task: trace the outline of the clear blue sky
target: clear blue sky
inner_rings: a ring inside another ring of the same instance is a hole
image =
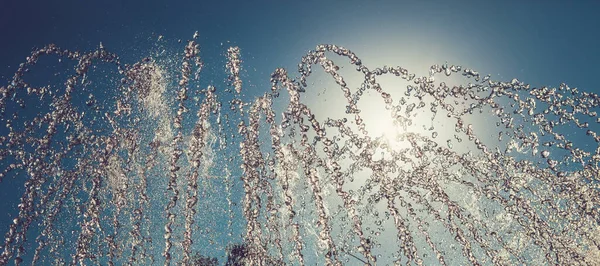
[[[594,78],[600,70],[600,54],[596,49],[600,46],[599,19],[596,13],[600,8],[600,1],[358,1],[327,0],[323,1],[44,1],[5,0],[0,3],[0,76],[5,80],[12,75],[16,65],[24,60],[33,46],[42,46],[52,42],[69,49],[92,50],[102,41],[109,50],[117,52],[124,58],[140,50],[133,47],[148,45],[153,33],[162,35],[170,39],[188,39],[197,29],[201,36],[201,44],[208,47],[230,40],[241,47],[247,63],[268,75],[275,66],[294,65],[304,52],[320,43],[335,43],[348,47],[360,55],[375,52],[384,45],[406,50],[406,41],[415,44],[409,54],[426,54],[433,49],[439,50],[439,63],[449,59],[461,60],[453,63],[467,65],[485,72],[498,72],[507,78],[519,77],[532,83],[556,84],[564,82],[589,90],[600,90]],[[401,59],[391,58],[389,64],[402,64]]]

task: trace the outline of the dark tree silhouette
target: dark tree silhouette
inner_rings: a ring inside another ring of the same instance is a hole
[[[244,266],[249,264],[248,259],[252,256],[251,248],[245,243],[239,243],[229,246],[227,249],[227,259],[225,263],[226,266]],[[191,258],[191,265],[196,266],[215,266],[219,265],[217,258],[202,255],[198,253],[194,253],[196,254]],[[282,265],[281,263],[277,263],[277,261],[267,256],[261,256],[265,265]]]
[[[228,246],[228,251],[227,260],[224,266],[242,266],[250,264],[249,258],[253,257],[262,259],[262,265],[284,265],[283,261],[278,260],[270,256],[264,254],[260,255],[253,253],[253,249],[246,243],[239,244],[235,244],[229,247]]]
[[[198,253],[196,253],[193,257],[192,255],[191,261],[193,266],[215,266],[219,265],[217,259],[212,257],[204,256]]]
[[[227,260],[225,265],[228,266],[241,266],[245,265],[244,261],[248,255],[248,248],[246,244],[236,244],[228,248],[228,253]]]

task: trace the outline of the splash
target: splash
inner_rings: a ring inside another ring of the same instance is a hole
[[[524,264],[594,265],[600,262],[598,166],[600,159],[597,110],[600,97],[562,84],[557,88],[534,88],[518,80],[496,81],[471,69],[445,64],[432,66],[427,76],[419,77],[401,67],[368,68],[351,50],[335,45],[319,45],[302,58],[295,78],[285,68],[277,68],[270,77],[270,89],[254,100],[244,96],[242,51],[238,46],[226,49],[225,84],[206,84],[200,52],[196,33],[179,55],[147,57],[129,66],[103,47],[89,53],[64,50],[52,44],[34,51],[15,73],[9,84],[0,88],[1,121],[6,128],[0,137],[1,179],[15,179],[23,188],[16,216],[8,228],[1,251],[0,263],[71,265],[215,264],[219,263],[256,265],[313,264],[501,265]],[[49,57],[74,64],[75,73],[58,75],[64,82],[38,86],[35,65]]]

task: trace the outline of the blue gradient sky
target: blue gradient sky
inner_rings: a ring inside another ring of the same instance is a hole
[[[152,34],[164,35],[168,39],[188,39],[197,29],[200,33],[202,45],[209,47],[229,40],[242,48],[247,66],[251,66],[268,75],[275,67],[294,65],[305,52],[320,43],[334,43],[350,48],[368,61],[367,56],[385,56],[387,63],[403,65],[402,56],[409,54],[416,57],[423,57],[427,64],[449,62],[477,69],[483,73],[500,74],[506,78],[519,77],[534,84],[558,85],[561,81],[589,90],[599,90],[594,78],[600,69],[600,54],[596,50],[600,45],[598,30],[600,19],[595,14],[600,8],[599,1],[342,1],[94,1],[29,1],[7,0],[0,3],[0,31],[3,37],[0,46],[0,75],[5,81],[34,46],[42,46],[52,42],[69,49],[91,50],[101,42],[110,50],[118,53],[126,60],[129,54],[134,61],[143,55],[135,54],[151,43]]]

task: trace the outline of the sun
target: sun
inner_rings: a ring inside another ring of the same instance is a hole
[[[368,135],[372,139],[379,139],[383,145],[387,146],[393,151],[399,151],[410,147],[410,143],[401,137],[406,133],[422,133],[413,126],[408,126],[412,124],[406,117],[398,114],[393,110],[389,110],[380,102],[369,98],[369,102],[362,105],[367,108],[364,108],[360,115],[364,122]]]

